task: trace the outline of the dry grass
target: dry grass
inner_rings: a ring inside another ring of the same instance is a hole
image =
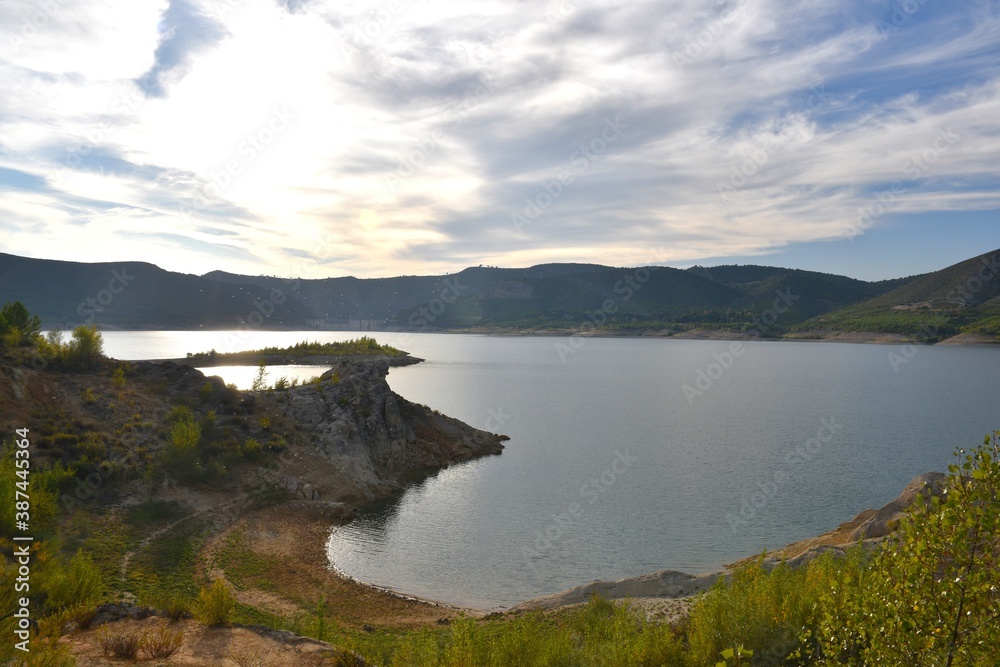
[[[104,656],[132,660],[137,660],[143,641],[143,634],[141,628],[133,622],[120,622],[102,626],[97,632],[97,640]]]
[[[174,630],[166,625],[157,625],[144,627],[132,621],[105,624],[97,631],[97,640],[104,657],[109,657],[136,660],[141,654],[148,659],[165,659],[174,654],[180,647],[183,641],[184,634],[182,630]]]
[[[240,667],[265,667],[269,664],[268,655],[270,653],[261,647],[248,644],[244,644],[237,647],[230,652],[229,657],[232,660]]]
[[[183,641],[184,635],[183,630],[173,630],[167,625],[157,625],[156,627],[146,630],[143,634],[141,641],[141,650],[149,659],[162,659],[170,657],[179,649]]]

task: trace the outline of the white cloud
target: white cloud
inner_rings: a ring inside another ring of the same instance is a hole
[[[48,179],[48,188],[4,190],[0,216],[11,253],[44,246],[56,257],[139,258],[193,273],[217,268],[263,273],[376,276],[453,270],[467,264],[519,265],[549,261],[641,262],[650,247],[666,247],[666,261],[767,253],[791,244],[847,237],[858,211],[895,180],[905,182],[892,213],[1000,209],[1000,78],[991,66],[997,16],[988,3],[923,10],[888,30],[867,2],[636,2],[627,4],[566,0],[536,6],[497,0],[467,5],[439,2],[277,2],[273,0],[177,0],[152,3],[99,2],[79,7],[60,0],[43,24],[27,30],[39,4],[10,0],[0,4],[0,21],[23,28],[0,46],[0,166]],[[933,148],[941,131],[959,135],[914,175],[912,161]],[[536,219],[519,233],[510,216],[524,213],[527,201],[545,203]],[[625,128],[601,147],[601,134],[615,116]],[[561,173],[573,176],[552,195]],[[23,220],[45,222],[27,233]]]

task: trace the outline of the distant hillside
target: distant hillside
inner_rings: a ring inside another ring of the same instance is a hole
[[[959,263],[936,272],[920,276],[895,289],[862,303],[820,315],[805,323],[801,327],[829,330],[907,333],[921,336],[932,340],[961,333],[1000,335],[1000,249]]]
[[[874,282],[867,282],[839,275],[793,269],[780,269],[773,267],[754,265],[724,265],[709,268],[694,266],[689,271],[740,290],[756,298],[772,298],[776,290],[790,290],[792,294],[801,297],[795,302],[792,319],[797,322],[842,307],[847,304],[864,301],[879,296],[911,281],[914,277]]]
[[[722,267],[681,270],[667,267],[617,268],[588,264],[551,264],[519,269],[473,267],[448,276],[414,276],[380,279],[335,278],[303,281],[293,296],[330,326],[356,320],[384,321],[386,327],[419,330],[505,328],[510,329],[575,329],[588,323],[609,330],[716,328],[751,329],[760,314],[772,306],[780,291],[792,296],[791,308],[782,313],[781,326],[787,327],[821,313],[873,297],[897,286],[898,282],[870,283],[840,276],[770,267]],[[250,277],[215,272],[205,275],[218,280],[272,288],[288,281],[264,276]]]
[[[351,277],[299,280],[213,271],[202,276],[169,272],[147,263],[130,262],[93,264],[33,259],[0,254],[0,302],[19,300],[43,318],[44,326],[66,328],[91,320],[104,328],[177,329],[254,327],[268,329],[559,331],[592,328],[610,332],[655,331],[668,334],[696,329],[742,331],[761,329],[761,317],[771,317],[766,333],[774,337],[792,329],[844,327],[852,331],[913,330],[909,310],[926,301],[935,309],[949,307],[948,295],[978,259],[933,274],[881,282],[868,282],[831,274],[756,265],[699,267],[683,270],[666,267],[615,268],[593,264],[549,264],[523,268],[472,267],[451,275],[362,279]],[[975,322],[991,311],[1000,315],[997,285],[992,284],[974,294]]]
[[[32,312],[38,314],[46,327],[66,328],[82,323],[94,322],[104,328],[235,328],[247,320],[254,322],[268,312],[267,324],[270,328],[297,327],[311,314],[294,300],[277,303],[271,300],[270,290],[250,284],[236,285],[185,274],[169,272],[147,263],[133,262],[107,263],[84,263],[33,259],[0,253],[0,302],[19,300]]]

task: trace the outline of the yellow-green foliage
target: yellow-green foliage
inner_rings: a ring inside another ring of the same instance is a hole
[[[58,642],[56,637],[37,637],[32,640],[30,652],[26,657],[16,655],[10,664],[17,667],[73,667],[77,664],[69,646]]]
[[[818,655],[828,658],[831,663],[921,665],[996,665],[996,651],[1000,639],[1000,452],[995,438],[972,452],[958,451],[959,463],[950,467],[946,497],[918,503],[903,521],[897,534],[874,556],[869,572],[822,596],[823,617],[818,627]]]
[[[94,367],[103,355],[103,338],[95,325],[80,325],[73,330],[71,340],[62,347],[62,360],[68,367],[75,368],[88,369]]]
[[[184,406],[179,406],[174,408],[168,413],[167,418],[170,425],[170,440],[163,452],[163,462],[168,471],[184,480],[194,480],[200,473],[200,458],[199,445],[202,435],[201,426],[195,421],[190,409]]]
[[[106,585],[103,573],[98,569],[90,555],[79,549],[66,566],[55,572],[48,582],[48,607],[55,609],[71,609],[79,607],[88,608],[94,607],[106,594]]]
[[[19,473],[23,473],[23,479],[30,479],[31,527],[34,537],[47,536],[53,528],[53,523],[60,510],[58,502],[60,492],[69,486],[75,475],[75,470],[63,468],[60,462],[43,469],[29,467],[30,473],[25,473],[25,468],[18,466],[16,452],[18,448],[11,442],[0,446],[0,492],[0,523],[5,533],[14,527],[16,491],[21,490],[15,484],[23,480]]]
[[[798,648],[800,636],[809,625],[815,600],[807,580],[806,570],[793,570],[782,564],[769,572],[764,568],[762,556],[758,561],[737,571],[728,585],[721,581],[693,607],[690,618],[689,638],[691,659],[697,664],[714,664],[723,650],[739,646],[754,651],[759,662],[765,658],[775,661],[765,664],[775,664]]]
[[[453,620],[449,631],[440,635],[425,630],[407,634],[390,645],[383,641],[380,646],[367,646],[364,641],[342,642],[374,662],[395,667],[545,667],[549,666],[656,667],[680,667],[684,665],[682,647],[672,628],[663,624],[651,624],[626,606],[595,598],[582,608],[558,618],[538,613],[511,619],[484,622],[465,617]]]
[[[228,624],[235,606],[235,598],[223,580],[217,578],[210,587],[201,589],[195,605],[195,618],[200,622],[209,626],[216,626]]]

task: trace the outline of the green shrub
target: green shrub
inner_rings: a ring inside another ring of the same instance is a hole
[[[254,438],[247,438],[244,443],[241,449],[241,452],[244,458],[251,461],[258,461],[262,454],[262,448],[260,442]]]
[[[697,664],[715,664],[722,651],[738,646],[754,651],[760,664],[779,664],[799,647],[800,636],[810,627],[815,600],[806,583],[805,570],[793,570],[782,563],[769,572],[764,568],[762,556],[758,561],[735,572],[729,585],[721,580],[706,594],[697,601],[691,611],[688,635],[691,659]]]
[[[215,440],[217,435],[217,424],[218,422],[216,410],[209,410],[201,420],[200,424],[202,441],[210,442]]]
[[[22,663],[15,662],[11,664],[18,665],[22,664],[26,667],[74,667],[77,659],[72,655],[70,646],[58,642],[58,637],[37,637],[32,640],[30,652]]]
[[[439,663],[439,647],[437,637],[429,631],[409,632],[392,657],[391,667],[436,667]]]
[[[818,631],[818,654],[833,663],[939,665],[994,665],[996,647],[1000,642],[1000,598],[997,581],[1000,562],[1000,451],[995,438],[972,452],[956,451],[960,463],[950,466],[946,496],[918,502],[902,521],[898,532],[877,552],[870,565],[870,574],[846,583],[842,590],[823,596],[823,614]]]
[[[200,622],[211,627],[229,624],[235,605],[235,598],[222,579],[215,579],[210,587],[201,589],[195,605],[195,618]]]
[[[211,383],[206,381],[198,390],[198,397],[200,402],[204,403],[208,403],[212,401],[214,397],[215,391],[214,387]]]
[[[106,584],[103,574],[88,553],[78,550],[66,566],[55,571],[48,583],[48,596],[47,605],[50,609],[57,610],[81,607],[94,607],[105,596]]]
[[[189,407],[185,405],[176,405],[169,410],[166,415],[166,421],[170,424],[174,424],[180,422],[194,422],[194,415]]]
[[[103,356],[103,339],[95,325],[80,325],[73,330],[71,340],[62,348],[62,360],[70,368],[88,369],[93,368]]]
[[[163,463],[166,469],[181,479],[186,481],[196,479],[200,474],[200,453],[197,448],[201,440],[201,426],[194,422],[189,410],[182,408],[187,411],[187,416],[182,413],[173,420],[170,433],[170,441],[163,451]]]

